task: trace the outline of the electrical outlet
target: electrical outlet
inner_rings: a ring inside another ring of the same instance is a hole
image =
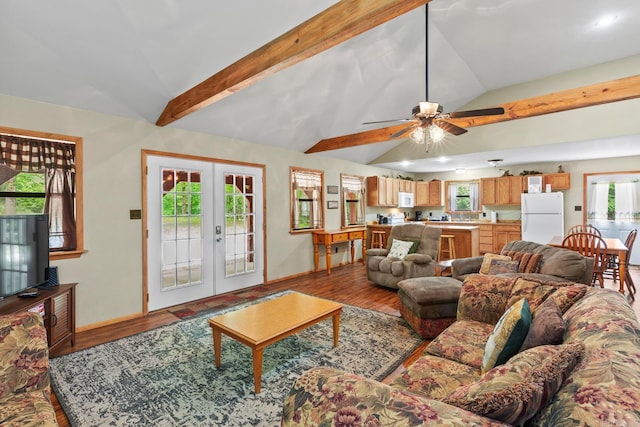
[[[130,210],[130,219],[133,220],[141,219],[141,210],[137,209],[138,210]]]
[[[574,206],[574,211],[582,211],[582,206]]]

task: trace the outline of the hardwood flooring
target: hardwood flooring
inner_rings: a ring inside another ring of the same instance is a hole
[[[362,263],[333,268],[330,276],[324,271],[253,288],[235,293],[222,295],[154,312],[143,318],[136,319],[87,331],[77,334],[74,347],[66,346],[51,354],[54,357],[83,349],[155,328],[160,326],[179,321],[181,315],[212,308],[226,306],[284,290],[294,290],[344,303],[399,316],[399,302],[395,290],[375,285],[367,280]],[[71,426],[54,393],[52,397],[58,422],[61,427]],[[398,369],[402,369],[412,363],[422,352],[428,342],[424,342]],[[640,268],[632,267],[631,272],[635,284],[640,284]],[[609,279],[605,281],[605,288],[617,290],[618,284]],[[636,316],[640,317],[640,303],[631,300]]]

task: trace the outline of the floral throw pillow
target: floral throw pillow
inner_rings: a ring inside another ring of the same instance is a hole
[[[394,239],[391,247],[389,252],[387,256],[390,257],[402,259],[408,254],[414,242],[410,241],[405,241]]]
[[[502,274],[507,273],[518,273],[518,261],[503,260],[497,259],[492,259],[490,265],[489,270],[487,274],[492,275]]]
[[[499,260],[510,261],[511,259],[510,257],[502,255],[488,253],[484,255],[482,264],[479,273],[482,274],[489,274],[489,272],[492,260],[496,259]]]
[[[531,322],[531,313],[527,300],[523,298],[508,309],[497,322],[485,345],[485,350],[481,368],[483,374],[494,367],[502,364],[518,352],[528,332]]]

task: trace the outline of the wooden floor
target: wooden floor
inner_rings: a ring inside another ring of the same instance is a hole
[[[284,290],[294,290],[344,303],[399,316],[399,302],[395,290],[375,285],[368,281],[362,263],[333,268],[330,276],[324,272],[314,273],[297,278],[285,280],[268,285],[263,285],[252,290],[252,296],[277,292]],[[146,317],[87,331],[77,334],[74,347],[66,346],[51,354],[54,357],[94,346],[106,342],[145,331],[181,320],[174,314],[182,309],[196,311],[203,305],[197,301],[193,303],[151,313]],[[58,422],[61,427],[70,425],[55,395],[52,395]],[[421,353],[428,342],[426,342],[412,354],[399,369],[412,363]],[[640,284],[640,270],[636,267],[631,270],[634,283]],[[605,280],[605,288],[617,290],[619,285],[611,280]],[[636,314],[640,318],[640,303],[630,301]],[[210,301],[229,299],[229,294],[207,299]],[[246,295],[246,291],[242,291],[239,296]]]

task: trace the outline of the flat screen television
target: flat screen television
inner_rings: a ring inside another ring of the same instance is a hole
[[[20,293],[26,289],[47,284],[45,272],[49,265],[49,230],[47,214],[36,214],[32,215],[0,215],[0,298]]]

